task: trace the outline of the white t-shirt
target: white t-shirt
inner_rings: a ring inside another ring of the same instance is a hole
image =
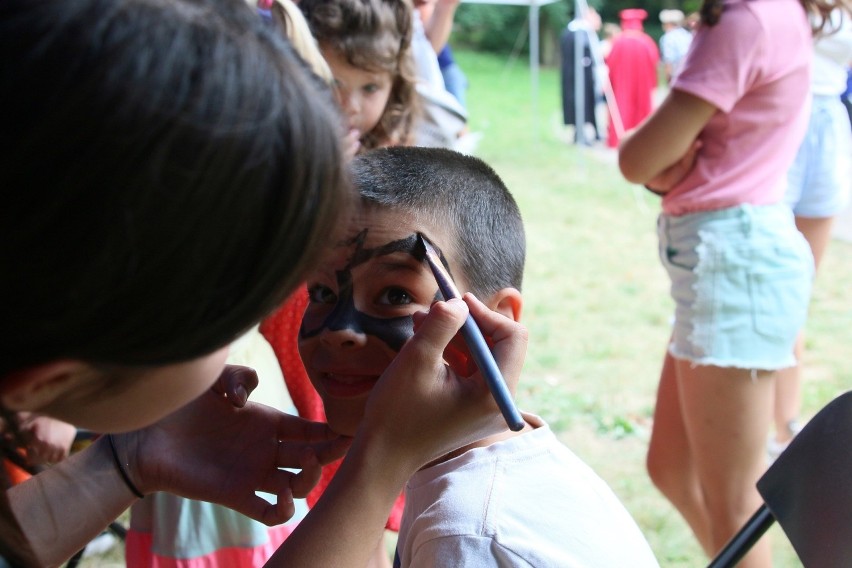
[[[405,492],[406,503],[399,534],[398,551],[401,566],[410,568],[508,566],[545,568],[600,567],[659,567],[651,550],[635,522],[607,484],[556,438],[550,429],[539,417],[525,413],[524,417],[536,430],[481,448],[476,448],[438,465],[419,471],[409,480]]]

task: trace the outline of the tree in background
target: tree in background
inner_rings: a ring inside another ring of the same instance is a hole
[[[529,54],[528,25],[529,9],[525,6],[513,6],[490,4],[467,3],[463,0],[456,13],[454,30],[451,42],[454,46],[463,47],[485,52],[507,54]],[[656,40],[662,35],[662,29],[658,19],[659,12],[664,9],[679,9],[686,14],[697,11],[701,0],[591,0],[587,3],[596,9],[604,22],[619,22],[619,11],[629,8],[644,8],[650,15],[646,24],[646,32]],[[573,16],[574,0],[562,0],[542,7],[540,12],[542,64],[554,66],[557,62],[559,36]]]

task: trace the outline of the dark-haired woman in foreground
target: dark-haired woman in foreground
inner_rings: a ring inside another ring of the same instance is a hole
[[[0,555],[15,566],[55,565],[68,558],[141,495],[157,490],[218,502],[272,525],[292,515],[291,497],[303,495],[315,481],[320,463],[340,456],[348,442],[332,439],[326,428],[244,401],[257,378],[244,368],[223,368],[227,345],[278,305],[317,261],[317,238],[334,230],[350,199],[340,151],[340,121],[326,92],[276,33],[264,27],[249,6],[238,0],[98,0],[30,2],[10,0],[0,5],[0,39],[2,127],[0,237],[3,356],[0,360],[0,403],[6,432],[14,432],[13,412],[31,410],[104,434],[91,447],[30,480],[0,493]],[[419,322],[419,331],[397,366],[375,387],[379,393],[332,486],[280,551],[288,566],[359,564],[371,554],[393,501],[410,474],[433,457],[505,426],[479,377],[462,379],[443,363],[442,352],[469,312],[463,302],[438,303]],[[492,339],[505,376],[516,381],[525,351],[525,331],[468,299],[469,308]],[[278,505],[270,505],[255,495],[255,489],[277,494]],[[303,469],[296,475],[277,469],[284,466]]]

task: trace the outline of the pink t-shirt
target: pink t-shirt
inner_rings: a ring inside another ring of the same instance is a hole
[[[792,163],[806,129],[810,105],[809,85],[812,42],[810,28],[804,11],[798,0],[727,0],[720,20],[714,27],[702,26],[697,32],[681,72],[672,87],[696,96],[712,104],[718,109],[698,137],[703,143],[693,170],[665,196],[662,203],[664,212],[674,215],[722,209],[743,204],[765,205],[780,202],[785,191],[787,170]]]

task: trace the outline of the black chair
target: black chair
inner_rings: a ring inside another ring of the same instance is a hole
[[[757,488],[764,502],[758,510],[712,561],[707,568],[734,567],[773,523],[777,520],[804,566],[808,568],[852,568],[852,390],[834,399],[813,417],[757,482]]]

